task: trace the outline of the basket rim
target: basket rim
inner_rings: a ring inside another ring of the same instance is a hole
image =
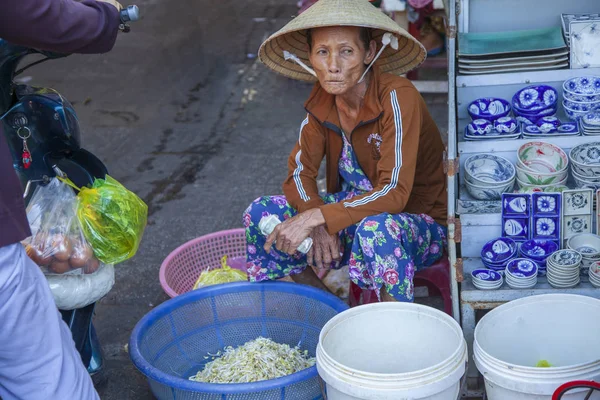
[[[167,267],[174,258],[181,253],[181,251],[196,244],[197,243],[205,241],[212,238],[236,234],[245,234],[245,228],[234,228],[236,229],[223,230],[207,234],[190,240],[182,244],[170,252],[161,264],[159,271],[159,279],[161,286],[167,295],[171,298],[173,298],[181,295],[171,288],[167,282],[166,275],[166,271]]]
[[[338,314],[348,309],[348,305],[334,295],[310,286],[296,283],[273,281],[255,283],[245,282],[224,283],[185,293],[168,300],[156,307],[145,315],[136,325],[131,334],[129,342],[129,354],[133,363],[145,376],[171,388],[215,394],[239,394],[277,389],[311,378],[318,375],[316,365],[290,375],[278,378],[250,383],[222,384],[196,382],[170,375],[153,366],[142,356],[139,346],[142,336],[157,319],[186,304],[215,295],[248,292],[280,292],[304,295],[312,299],[321,301],[334,309]]]

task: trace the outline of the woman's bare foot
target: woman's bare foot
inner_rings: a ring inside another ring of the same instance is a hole
[[[319,278],[312,268],[308,267],[301,273],[299,274],[290,275],[294,282],[309,285],[325,291],[331,293],[329,289]]]
[[[386,287],[382,287],[380,293],[380,297],[383,303],[384,302],[395,302],[397,301],[394,297],[389,294],[385,288]]]

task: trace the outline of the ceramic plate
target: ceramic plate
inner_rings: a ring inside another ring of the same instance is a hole
[[[545,66],[555,66],[569,61],[568,54],[559,58],[541,61],[534,61],[536,62],[526,60],[522,62],[499,62],[484,64],[474,64],[466,63],[459,61],[459,69],[475,70],[480,69],[494,69],[514,67],[522,67]]]
[[[570,21],[570,40],[571,44],[570,51],[571,69],[596,67],[600,66],[600,21]]]
[[[514,31],[510,31],[483,33],[459,33],[459,42],[460,44],[459,55],[485,55],[503,53],[509,53],[533,51],[543,51],[557,49],[566,47],[560,26],[542,29]]]
[[[469,70],[459,69],[459,74],[469,75],[499,73],[517,72],[526,71],[549,70],[567,68],[569,67],[569,62],[565,62],[555,65],[551,66],[535,67],[522,67],[514,68],[516,67],[511,67],[504,69],[475,70]]]
[[[490,64],[494,65],[500,63],[515,62],[530,62],[545,61],[562,58],[569,55],[569,51],[566,49],[558,49],[560,50],[555,50],[547,54],[528,56],[527,55],[517,56],[514,54],[490,56],[483,58],[478,57],[474,59],[464,55],[459,56],[459,63],[469,64],[473,65],[480,64]]]
[[[562,28],[564,36],[568,39],[570,39],[570,25],[571,21],[583,21],[587,22],[600,19],[600,14],[596,13],[576,14],[572,14],[562,13],[561,18]]]

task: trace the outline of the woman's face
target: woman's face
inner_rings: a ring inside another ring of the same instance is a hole
[[[333,95],[342,95],[355,86],[365,70],[367,65],[372,61],[375,53],[375,42],[371,41],[369,49],[365,49],[359,35],[360,27],[325,27],[311,30],[312,40],[312,48],[309,58],[321,86],[329,93]]]

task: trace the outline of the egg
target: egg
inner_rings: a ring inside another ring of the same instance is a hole
[[[74,269],[83,268],[91,257],[93,257],[93,252],[90,246],[79,241],[74,244],[73,248],[73,252],[69,260],[70,265]]]
[[[83,270],[84,274],[91,274],[95,272],[96,272],[99,267],[100,264],[98,259],[94,257],[91,257],[88,261],[86,265]]]
[[[72,249],[71,242],[67,236],[59,234],[55,234],[50,238],[51,247],[50,251],[55,258],[60,261],[64,262],[68,261],[72,253]]]
[[[63,274],[71,270],[69,262],[65,261],[62,261],[54,260],[50,265],[47,270],[51,273],[59,274]]]

